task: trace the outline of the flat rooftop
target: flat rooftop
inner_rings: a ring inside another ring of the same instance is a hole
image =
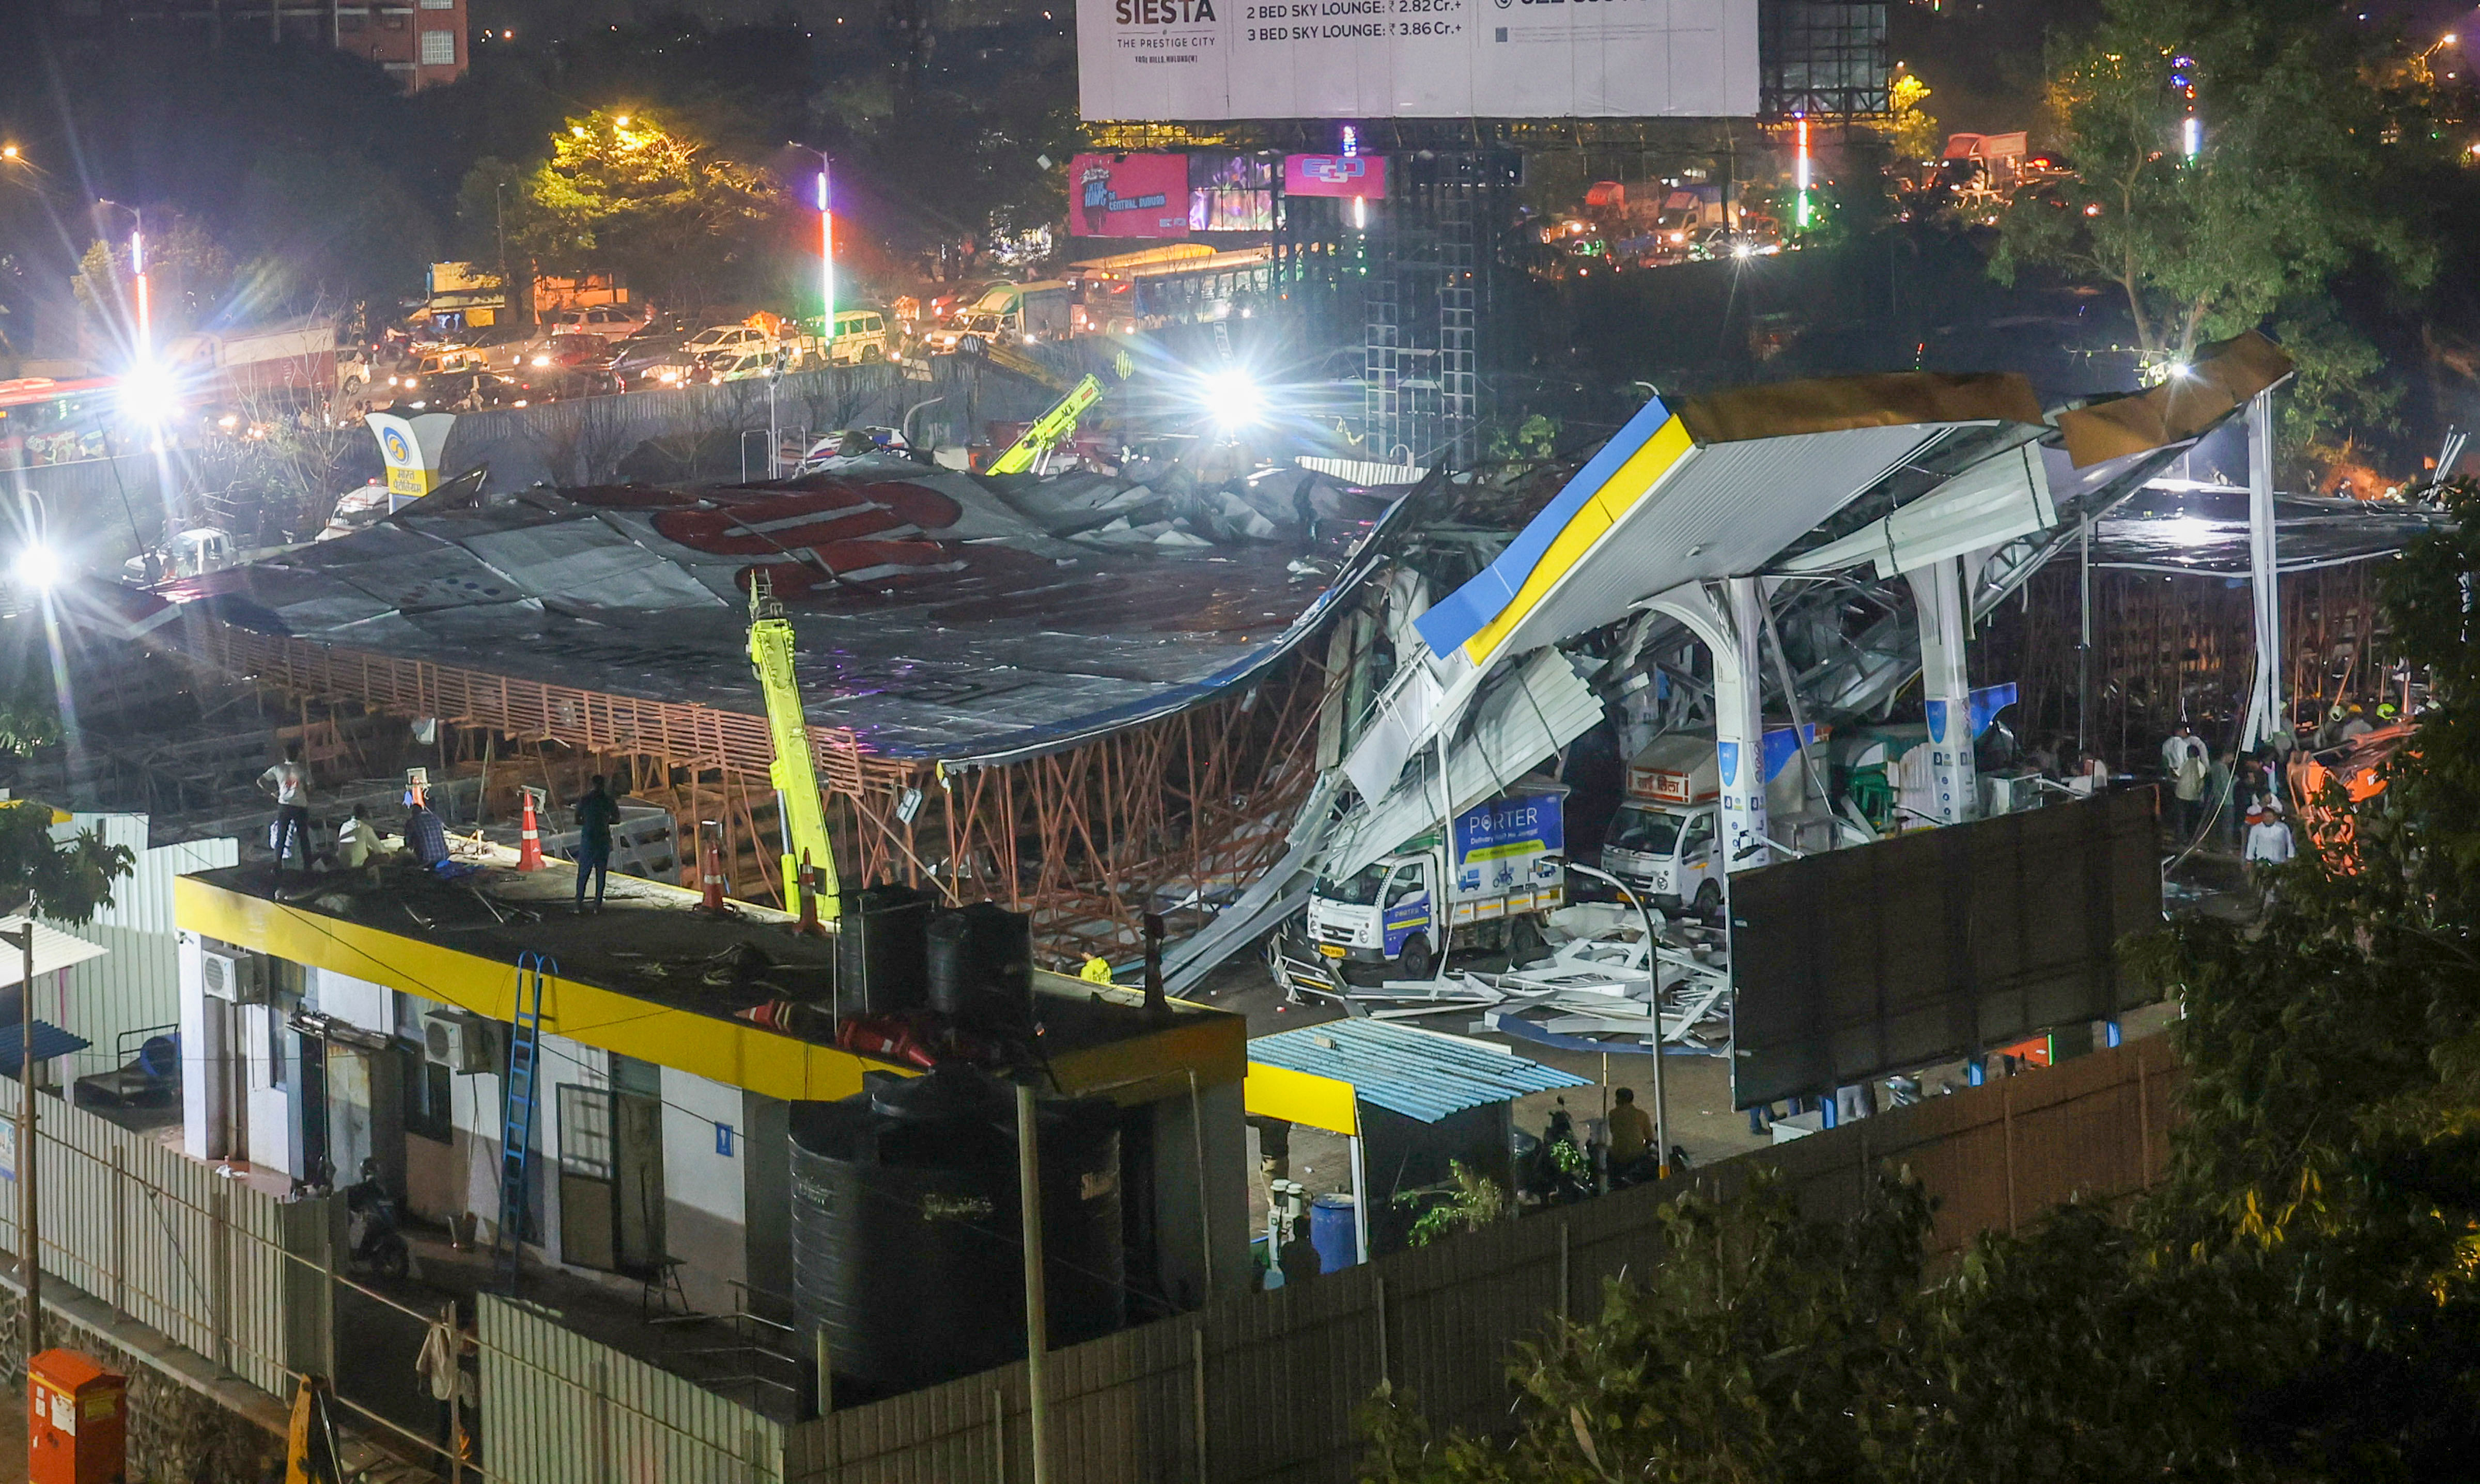
[[[556,965],[543,997],[543,1029],[582,1042],[788,1100],[849,1096],[867,1070],[919,1071],[912,1062],[844,1051],[833,1041],[834,937],[801,936],[790,914],[736,901],[727,921],[701,912],[697,894],[661,883],[613,876],[602,914],[572,913],[573,873],[560,862],[539,872],[517,872],[503,848],[457,846],[480,857],[473,874],[449,882],[401,860],[370,873],[273,874],[266,864],[246,864],[183,876],[175,888],[181,928],[505,1021],[514,1020],[520,957],[540,953]],[[1161,1095],[1151,1079],[1229,1083],[1245,1077],[1245,1019],[1176,1001],[1159,1017],[1148,1014],[1138,993],[1035,971],[1039,1052],[1065,1091],[1107,1091],[1131,1103]],[[743,1017],[779,1001],[817,1009],[780,1031]]]

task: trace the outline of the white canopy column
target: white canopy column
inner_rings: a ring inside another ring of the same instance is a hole
[[[1759,578],[1738,576],[1715,584],[1685,584],[1644,604],[1680,620],[1706,644],[1713,660],[1719,791],[1720,833],[1728,872],[1755,869],[1770,862],[1765,784],[1760,642],[1763,628]]]
[[[1933,813],[1939,825],[1960,823],[1977,817],[1977,790],[1965,647],[1969,636],[1958,560],[1943,558],[1907,574],[1918,610],[1925,698],[1934,791]]]
[[[2252,748],[2269,740],[2286,727],[2283,684],[2283,656],[2272,463],[2272,395],[2269,388],[2251,398],[2248,412],[2250,567],[2256,643],[2256,671],[2244,730],[2244,745]]]

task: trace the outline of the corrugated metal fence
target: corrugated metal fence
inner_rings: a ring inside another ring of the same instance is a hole
[[[1505,1371],[1512,1343],[1538,1335],[1550,1315],[1593,1313],[1604,1279],[1661,1261],[1657,1208],[1685,1189],[1728,1195],[1763,1167],[1779,1170],[1814,1215],[1854,1213],[1879,1166],[1906,1166],[1940,1202],[1931,1246],[1947,1260],[1983,1230],[2010,1230],[2074,1196],[2122,1197],[2151,1184],[2167,1164],[2167,1120],[2177,1074],[2166,1044],[2155,1038],[1880,1116],[1711,1167],[1669,1189],[1641,1188],[1500,1226],[1275,1292],[1235,1296],[1203,1310],[1053,1354],[1048,1370],[1058,1475],[1086,1484],[1284,1484],[1349,1480],[1359,1452],[1350,1414],[1382,1378],[1410,1389],[1434,1422],[1481,1431],[1503,1424],[1511,1397]],[[788,1428],[787,1484],[991,1484],[1030,1478],[1022,1364]]]
[[[1506,1420],[1510,1346],[1540,1333],[1552,1315],[1590,1313],[1605,1280],[1661,1261],[1659,1206],[1687,1189],[1727,1196],[1762,1168],[1778,1170],[1813,1215],[1852,1214],[1880,1167],[1904,1166],[1940,1201],[1931,1251],[1948,1260],[1980,1231],[2014,1229],[2074,1196],[2119,1198],[2151,1185],[2164,1168],[2177,1066],[2157,1038],[1869,1119],[1712,1167],[1667,1189],[1641,1188],[1488,1229],[1280,1291],[1226,1297],[1204,1310],[1053,1353],[1048,1370],[1057,1477],[1102,1484],[1342,1484],[1360,1453],[1351,1413],[1382,1379],[1410,1390],[1436,1423],[1484,1431]],[[482,1474],[494,1484],[994,1484],[1031,1478],[1023,1365],[788,1426],[575,1332],[539,1309],[483,1294],[478,1305]],[[297,1370],[329,1371],[350,1334],[331,1334],[324,1252],[335,1198],[282,1202],[104,1120],[46,1099],[42,1120],[45,1269],[281,1397]],[[0,1246],[15,1242],[15,1202],[0,1199]],[[0,1131],[14,1111],[15,1084],[0,1079]]]
[[[147,1138],[46,1098],[39,1108],[38,1164],[42,1265],[46,1275],[59,1277],[278,1397],[292,1394],[294,1369],[315,1351],[319,1273],[286,1253],[319,1253],[329,1215],[327,1200],[285,1202],[233,1180]],[[0,1245],[13,1252],[19,1243],[13,1128],[18,1084],[0,1078],[0,1154],[13,1181],[0,1204]]]
[[[174,917],[172,881],[180,875],[232,865],[238,862],[238,840],[221,838],[149,847],[147,815],[127,813],[78,814],[55,834],[91,828],[101,832],[107,843],[127,846],[136,857],[133,876],[114,883],[115,902],[84,926],[64,926],[62,931],[108,949],[105,955],[70,968],[64,1014],[55,1015],[43,1007],[46,995],[38,991],[38,1012],[93,1043],[75,1059],[80,1076],[116,1067],[123,1033],[171,1026],[179,1019],[178,934]]]
[[[623,1480],[666,1484],[776,1484],[783,1479],[784,1427],[681,1378],[581,1336],[529,1306],[485,1293],[478,1296],[483,1469],[489,1476],[528,1484],[603,1484]]]

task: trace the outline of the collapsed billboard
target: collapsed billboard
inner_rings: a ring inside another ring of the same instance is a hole
[[[1081,115],[1087,120],[1205,120],[1263,118],[1749,116],[1759,107],[1758,0],[1077,0]]]
[[[2022,1039],[2046,1028],[2109,1017],[2158,996],[2119,964],[2117,940],[2161,923],[2161,896],[2153,794],[2140,790],[2011,814],[1772,865],[1731,878],[1731,951],[1735,981],[1733,1083],[1736,1108],[1808,1095]]]

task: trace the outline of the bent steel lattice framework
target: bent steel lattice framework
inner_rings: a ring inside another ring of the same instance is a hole
[[[937,890],[953,902],[991,900],[1032,914],[1040,951],[1053,963],[1072,963],[1088,953],[1124,959],[1139,940],[1142,914],[1163,910],[1184,929],[1271,866],[1317,773],[1316,726],[1334,687],[1320,646],[1306,644],[1246,689],[1051,753],[962,768],[869,753],[848,729],[812,728],[812,741],[844,878],[855,883],[889,879]],[[625,760],[639,794],[673,807],[686,838],[702,817],[725,822],[734,891],[781,901],[780,833],[770,775],[771,746],[764,718],[699,704],[654,701],[334,647],[194,619],[167,627],[195,660],[292,695],[566,746],[594,758]]]

